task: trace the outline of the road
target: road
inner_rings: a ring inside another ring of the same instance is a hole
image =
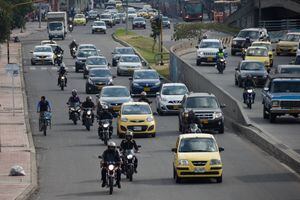
[[[81,98],[85,98],[84,88],[85,82],[80,74],[75,73],[73,68],[75,61],[69,57],[68,45],[73,38],[79,43],[94,43],[110,61],[111,59],[111,50],[120,44],[114,43],[110,36],[114,29],[109,29],[108,35],[92,35],[89,24],[85,27],[75,27],[74,32],[64,41],[57,41],[66,50],[64,60],[69,70],[68,81],[68,88],[63,92],[56,86],[57,80],[57,74],[53,66],[30,66],[30,51],[42,40],[48,38],[45,32],[33,34],[23,41],[23,58],[26,87],[28,98],[30,117],[34,140],[38,155],[39,183],[41,188],[32,199],[48,200],[61,199],[83,199],[96,200],[105,198],[109,199],[136,200],[146,199],[159,200],[194,199],[200,195],[202,199],[231,200],[235,199],[250,200],[300,200],[300,179],[275,159],[264,152],[251,143],[228,130],[223,135],[215,135],[219,145],[225,148],[225,152],[221,153],[224,166],[223,184],[211,183],[207,181],[193,182],[188,182],[176,185],[172,179],[172,160],[173,156],[171,149],[175,144],[176,138],[179,134],[177,116],[156,116],[157,128],[157,138],[138,138],[136,142],[142,146],[141,152],[138,156],[139,162],[138,174],[136,174],[132,184],[123,178],[122,189],[118,190],[110,197],[106,188],[102,189],[99,180],[99,161],[96,157],[107,148],[97,138],[96,127],[93,127],[92,132],[88,132],[80,125],[75,126],[68,119],[66,102],[73,88],[78,89]],[[46,138],[38,130],[38,116],[36,112],[36,104],[41,95],[46,95],[53,105],[53,126]],[[114,84],[129,85],[128,77],[117,77]],[[113,140],[119,143],[120,141],[114,132]],[[113,73],[116,74],[116,69],[112,68]]]
[[[277,119],[277,123],[271,124],[267,119],[263,119],[263,109],[261,93],[261,88],[256,90],[256,99],[252,109],[250,110],[245,107],[247,106],[243,104],[243,107],[250,119],[254,122],[259,125],[260,128],[274,136],[277,139],[297,152],[300,153],[300,138],[299,134],[300,124],[300,120],[292,117],[281,117]],[[242,103],[242,97],[243,89],[238,87],[234,85],[234,77],[235,69],[238,65],[241,60],[240,56],[229,56],[227,60],[227,66],[225,70],[223,75],[218,74],[216,69],[212,66],[196,66],[196,48],[194,52],[181,57],[199,71],[207,76],[213,83],[218,85],[227,91],[235,98]],[[274,62],[274,66],[281,64],[286,64],[291,61],[293,57],[285,56],[275,56]],[[230,48],[226,50],[230,53]],[[219,80],[222,79],[222,81]]]

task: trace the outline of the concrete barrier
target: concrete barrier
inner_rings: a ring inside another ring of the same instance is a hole
[[[180,56],[188,52],[187,48],[191,48],[194,44],[190,42],[180,43],[170,48],[170,64],[169,68],[170,72],[170,78],[172,82],[181,82],[186,84],[190,91],[199,92],[204,92],[213,93],[221,103],[226,104],[226,108],[222,109],[225,115],[225,125],[230,128],[231,128],[238,134],[246,138],[291,168],[299,174],[300,174],[300,156],[291,149],[283,144],[275,138],[272,135],[261,130],[258,125],[252,123],[244,112],[239,102],[223,89],[215,85],[203,74],[180,58]]]

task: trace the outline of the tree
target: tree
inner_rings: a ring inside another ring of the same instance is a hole
[[[162,22],[160,17],[158,16],[155,17],[155,18],[151,20],[151,24],[152,32],[150,36],[151,37],[152,37],[154,41],[153,42],[152,50],[153,52],[157,41],[157,39],[160,35],[161,28],[161,24]]]
[[[5,2],[2,0],[0,0],[0,33],[0,43],[2,43],[9,37],[11,24],[11,19],[8,11],[9,7],[9,5]]]
[[[11,28],[25,28],[25,26],[26,22],[25,17],[29,12],[33,11],[33,4],[31,0],[5,0],[8,4],[9,2],[12,9],[12,21]],[[19,5],[21,6],[14,6],[16,5],[20,4]]]

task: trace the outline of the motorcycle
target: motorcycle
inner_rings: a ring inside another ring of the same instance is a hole
[[[70,53],[73,58],[76,58],[76,55],[77,49],[78,48],[74,47],[70,49]]]
[[[51,116],[52,118],[51,112],[44,112],[41,116],[40,121],[39,119],[40,127],[40,131],[42,131],[45,137],[47,134],[47,127],[49,126],[51,129]]]
[[[185,133],[202,133],[201,127],[200,129],[198,125],[199,124],[193,123],[191,124],[190,125],[188,131]]]
[[[246,53],[247,49],[245,48],[243,48],[241,54],[242,60],[245,60]]]
[[[62,63],[63,59],[63,54],[62,53],[59,53],[56,55],[55,62],[59,67]]]
[[[224,69],[225,71],[226,65],[226,61],[224,57],[218,59],[216,67],[219,73],[222,74],[223,74]]]
[[[126,176],[127,180],[128,178],[130,182],[133,180],[134,168],[134,164],[136,157],[135,158],[135,153],[133,149],[129,149],[131,150],[126,150],[123,155],[124,159],[123,157],[123,172]],[[138,147],[140,148],[141,146],[139,145]]]
[[[246,99],[245,103],[250,110],[252,107],[253,102],[254,104],[254,94],[255,96],[254,90],[253,88],[249,88],[245,90],[246,94]]]
[[[84,111],[84,118],[81,120],[83,120],[83,124],[89,132],[90,130],[90,128],[93,124],[93,112],[91,108],[85,108]]]
[[[106,182],[107,185],[106,185],[109,189],[109,194],[112,195],[113,191],[113,189],[116,185],[117,175],[117,171],[118,167],[115,163],[111,162],[109,163],[107,163],[106,178],[107,179]],[[98,156],[99,159],[102,159],[102,156]]]
[[[74,125],[76,125],[78,120],[80,120],[80,115],[81,109],[79,103],[74,104],[76,105],[70,106],[69,107],[69,116],[72,121],[73,121]]]
[[[73,30],[73,24],[69,24],[68,27],[69,31],[72,32]]]
[[[105,145],[107,145],[109,139],[111,128],[111,120],[106,119],[104,120],[99,120],[99,124],[98,133],[99,139],[100,137],[102,141],[103,140]]]
[[[62,89],[60,90],[64,90],[64,87],[66,87],[66,77],[67,76],[64,75],[60,76],[59,85],[59,87]]]

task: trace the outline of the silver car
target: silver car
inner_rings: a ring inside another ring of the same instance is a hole
[[[118,62],[117,67],[117,74],[118,76],[123,75],[132,75],[134,71],[134,70],[141,69],[142,69],[142,62],[139,57],[140,56],[134,55],[121,55]]]
[[[43,64],[48,63],[52,65],[54,64],[54,54],[51,46],[48,46],[45,45],[41,46],[35,46],[34,51],[30,53],[32,53],[33,54],[31,60],[31,64],[34,65],[38,63],[39,63]]]

